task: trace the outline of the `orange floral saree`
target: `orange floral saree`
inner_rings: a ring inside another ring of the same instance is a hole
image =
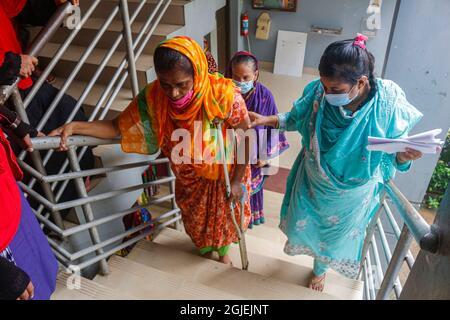
[[[178,164],[173,163],[172,152],[178,141],[171,141],[173,131],[181,128],[189,131],[191,135],[191,151],[192,159],[201,159],[205,151],[214,156],[219,152],[216,136],[205,134],[214,128],[213,120],[217,118],[223,120],[223,131],[215,134],[222,134],[226,142],[226,129],[235,128],[243,121],[248,121],[247,109],[239,91],[230,80],[217,73],[209,74],[207,60],[202,48],[193,40],[187,37],[176,37],[160,43],[160,46],[171,48],[185,55],[190,61],[194,69],[194,96],[189,106],[180,111],[171,107],[169,99],[161,88],[158,79],[147,85],[122,113],[119,117],[119,127],[122,138],[121,142],[123,151],[145,154],[155,154],[160,148],[164,155],[171,160],[171,166],[176,178],[175,198],[181,212],[185,230],[202,254],[212,251],[218,251],[221,256],[225,255],[231,243],[238,240],[230,217],[229,204],[227,199],[222,164],[203,161]],[[250,206],[249,201],[251,172],[248,165],[242,182],[247,188],[244,210],[246,229],[250,221]],[[200,134],[203,142],[200,155],[194,144],[195,137]],[[228,166],[231,178],[236,166],[232,161]],[[240,204],[234,212],[238,219]],[[201,123],[201,133],[195,123]]]

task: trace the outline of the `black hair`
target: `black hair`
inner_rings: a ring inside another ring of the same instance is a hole
[[[354,44],[355,39],[338,41],[329,45],[322,56],[320,61],[319,68],[320,76],[341,80],[349,84],[355,85],[362,76],[366,75],[368,78],[372,92],[376,91],[376,84],[374,72],[375,64],[375,59],[372,53],[371,53],[366,49]]]
[[[259,71],[257,66],[258,64],[255,58],[251,56],[247,55],[238,55],[234,57],[233,57],[231,61],[231,66],[235,66],[241,64],[251,64],[252,66],[253,72]]]
[[[175,69],[180,69],[189,74],[193,76],[194,74],[194,70],[192,64],[188,58],[184,55],[173,49],[164,47],[158,47],[154,53],[154,64],[156,73],[161,73],[173,71]]]

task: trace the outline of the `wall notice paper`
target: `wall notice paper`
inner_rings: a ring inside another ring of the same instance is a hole
[[[444,142],[440,139],[436,138],[442,131],[442,129],[436,129],[434,130],[428,131],[411,136],[399,139],[392,139],[372,137],[368,137],[368,144],[367,149],[371,151],[380,151],[385,152],[390,154],[400,152],[405,152],[407,148],[413,149],[421,152],[425,154],[434,154],[440,151],[442,146]]]
[[[302,78],[307,38],[307,33],[295,32],[279,30],[278,33],[274,69],[274,74],[278,74]]]

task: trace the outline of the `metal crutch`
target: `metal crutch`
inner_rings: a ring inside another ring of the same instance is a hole
[[[234,212],[236,207],[234,203],[230,201],[230,212],[232,221],[239,239],[239,245],[241,261],[243,270],[248,270],[248,266],[249,264],[247,251],[245,237],[245,231],[243,230],[244,222],[244,210],[246,187],[242,185],[244,191],[244,195],[241,199],[240,214],[240,225],[238,225]],[[222,120],[217,118],[214,121],[218,130],[218,138],[220,149],[221,156],[221,160],[223,164],[224,175],[226,186],[227,198],[231,197],[231,187],[226,158],[224,142],[222,132]]]

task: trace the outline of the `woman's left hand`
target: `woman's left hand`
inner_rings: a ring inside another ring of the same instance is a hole
[[[230,201],[234,201],[236,203],[240,203],[240,201],[244,194],[244,192],[242,188],[241,183],[240,181],[236,182],[232,182],[231,186],[231,190]]]
[[[408,161],[420,159],[421,158],[423,154],[419,151],[412,149],[408,148],[407,147],[405,152],[398,152],[397,155],[397,161],[400,163],[404,163]]]

